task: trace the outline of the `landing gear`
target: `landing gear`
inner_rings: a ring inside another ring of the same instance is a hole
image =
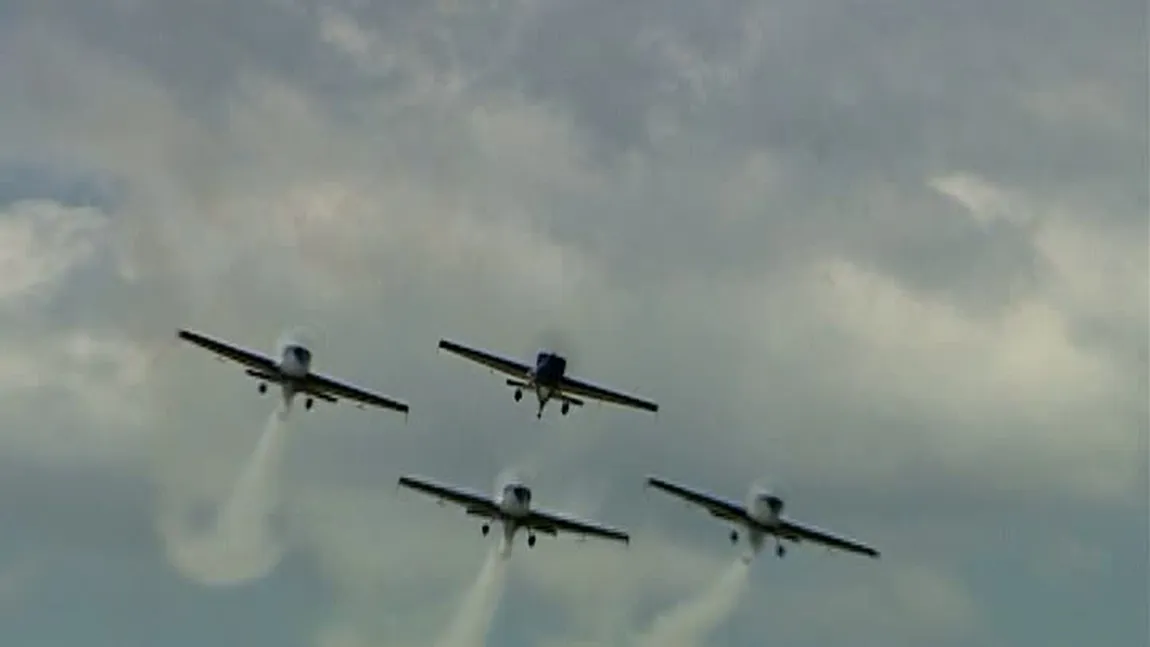
[[[527,539],[527,543],[529,548],[534,546],[536,541],[536,537],[534,534],[530,534]]]
[[[513,396],[515,401],[518,402],[522,400],[523,394],[521,389],[516,389],[514,392]]]
[[[305,401],[304,406],[305,406],[305,410],[310,410],[313,406],[315,401],[311,398],[307,398]]]
[[[484,536],[488,535],[490,530],[490,526],[487,524],[483,524],[481,528],[481,531]]]
[[[566,415],[568,414],[570,408],[570,404],[566,401],[562,403],[561,408],[561,414],[565,416]]]
[[[541,419],[543,411],[542,405],[537,412],[537,419]]]
[[[265,394],[267,391],[267,384],[261,382],[258,386],[258,392],[261,394]]]
[[[739,537],[737,531],[733,530],[730,533],[729,538],[732,544],[737,544]]]
[[[786,553],[786,547],[780,543],[776,545],[776,550],[775,550],[777,558],[783,558]]]

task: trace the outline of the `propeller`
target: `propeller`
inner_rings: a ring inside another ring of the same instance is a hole
[[[277,352],[289,345],[298,345],[309,349],[315,351],[316,338],[308,329],[302,326],[297,326],[285,330],[280,334],[276,344]]]
[[[574,364],[577,353],[575,336],[571,331],[565,330],[560,326],[548,325],[533,336],[534,348],[530,349],[532,353],[541,350],[546,350],[564,357],[568,362],[569,366]]]

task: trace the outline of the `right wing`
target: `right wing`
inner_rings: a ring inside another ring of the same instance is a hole
[[[179,338],[206,349],[221,356],[251,368],[270,373],[274,375],[279,373],[278,364],[269,357],[207,336],[190,330],[181,329],[177,332]]]
[[[444,339],[439,342],[438,348],[448,351],[470,360],[487,366],[513,377],[524,378],[530,373],[531,368],[520,362],[505,358],[483,351],[466,347],[457,343]]]
[[[780,525],[779,533],[794,541],[808,541],[820,544],[827,547],[875,558],[880,556],[879,552],[870,546],[803,524],[788,520],[783,520]]]
[[[469,490],[449,486],[412,476],[403,476],[398,480],[399,485],[421,492],[441,501],[449,501],[464,508],[468,514],[491,518],[498,517],[498,508],[491,498]]]
[[[702,507],[716,517],[735,522],[746,522],[746,516],[743,506],[669,482],[660,478],[651,476],[647,478],[647,484],[683,500]]]
[[[555,536],[560,532],[571,534],[596,537],[629,544],[629,535],[624,531],[568,517],[555,513],[539,510],[533,510],[522,523],[533,530]]]
[[[656,413],[660,407],[656,403],[577,379],[565,376],[562,381],[561,388],[562,392],[569,393],[619,405]]]
[[[329,377],[314,373],[308,373],[307,384],[309,393],[322,397],[326,396],[334,401],[334,395],[363,404],[371,405],[396,411],[407,414],[410,408],[407,404],[355,386],[337,381]]]

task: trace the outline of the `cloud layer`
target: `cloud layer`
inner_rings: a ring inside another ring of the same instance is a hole
[[[489,638],[500,644],[626,644],[664,613],[701,594],[732,559],[725,529],[707,516],[644,493],[641,477],[654,472],[737,500],[759,478],[779,485],[794,516],[880,546],[882,562],[831,557],[807,546],[753,564],[744,601],[706,639],[711,644],[907,644],[1136,643],[1145,627],[1147,444],[1147,166],[1145,8],[1127,0],[1081,3],[734,3],[389,2],[0,2],[0,213],[3,429],[6,529],[0,536],[0,614],[22,594],[38,603],[0,634],[21,645],[77,640],[31,609],[59,603],[89,644],[228,641],[326,646],[427,644],[440,635],[488,550],[473,522],[393,487],[409,471],[484,490],[505,469],[526,472],[541,504],[630,528],[631,548],[546,540],[513,558]],[[275,477],[279,504],[269,523],[288,550],[272,574],[232,591],[198,588],[165,562],[157,525],[172,500],[208,514],[227,497],[256,445],[269,404],[239,372],[173,340],[182,325],[268,351],[280,332],[302,326],[315,341],[317,369],[411,402],[412,418],[324,405],[294,418]],[[539,421],[483,370],[434,352],[440,336],[523,357],[544,345],[563,349],[576,374],[660,401],[659,417],[595,406]],[[73,600],[74,580],[60,564],[98,577],[154,623],[88,623],[86,613],[118,619],[123,610]]]

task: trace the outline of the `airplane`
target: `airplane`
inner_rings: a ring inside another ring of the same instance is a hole
[[[310,411],[316,398],[332,403],[342,398],[354,401],[358,409],[367,404],[408,414],[409,408],[407,404],[342,383],[311,371],[312,352],[298,341],[283,338],[277,345],[276,356],[278,360],[230,344],[187,329],[180,329],[177,334],[179,338],[206,349],[224,358],[246,366],[246,374],[260,380],[258,389],[261,394],[267,393],[267,382],[279,384],[285,409],[289,409],[296,394],[305,394],[304,408]]]
[[[545,407],[552,398],[561,401],[561,414],[566,416],[571,405],[583,406],[584,402],[575,396],[579,396],[652,412],[658,412],[658,405],[632,396],[587,383],[565,375],[567,360],[554,352],[540,351],[536,356],[533,367],[517,361],[505,358],[444,339],[439,342],[438,347],[511,376],[505,384],[515,388],[514,397],[516,403],[522,399],[524,389],[534,391],[538,403],[537,418],[541,418]]]
[[[489,534],[491,521],[502,524],[504,542],[503,549],[505,555],[509,553],[516,534],[521,528],[527,532],[527,546],[532,547],[536,544],[536,532],[554,536],[563,533],[594,537],[629,544],[630,538],[626,532],[532,507],[532,490],[520,482],[514,481],[506,484],[491,497],[472,491],[441,484],[417,476],[402,476],[397,485],[427,494],[439,500],[440,504],[449,501],[463,507],[468,515],[480,517],[485,520],[480,530],[485,537]]]
[[[788,540],[797,544],[806,541],[823,545],[830,549],[837,549],[874,558],[879,558],[879,552],[868,546],[795,521],[783,518],[784,500],[777,495],[765,489],[756,487],[751,488],[745,505],[731,502],[675,484],[657,477],[648,476],[647,485],[704,508],[714,516],[734,523],[747,530],[753,554],[758,554],[767,535],[774,536],[776,556],[782,558],[786,553],[786,547],[782,542]],[[738,531],[733,528],[729,536],[732,544],[738,543]]]

